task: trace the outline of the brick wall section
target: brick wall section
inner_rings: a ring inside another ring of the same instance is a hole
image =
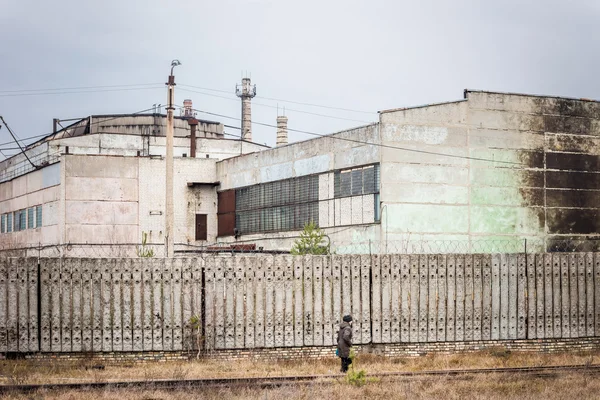
[[[494,341],[445,342],[381,344],[354,346],[358,354],[373,354],[391,358],[402,357],[417,357],[429,354],[448,354],[476,352],[500,348],[511,351],[551,353],[568,352],[588,352],[600,349],[600,338],[554,339]],[[44,361],[99,362],[111,364],[128,363],[181,361],[195,359],[196,352],[179,351],[181,352],[118,352],[96,353],[33,353],[23,354],[26,359],[30,359]],[[267,348],[255,349],[236,349],[218,350],[202,353],[202,358],[206,359],[227,360],[248,359],[269,361],[282,360],[322,359],[335,357],[335,347],[329,346],[314,346],[310,347]],[[5,353],[0,355],[0,360],[8,357]]]

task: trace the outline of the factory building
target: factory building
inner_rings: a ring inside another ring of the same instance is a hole
[[[288,251],[306,223],[313,221],[325,231],[332,250],[338,253],[390,252],[413,253],[462,252],[575,250],[579,242],[594,247],[600,232],[600,159],[600,103],[591,100],[466,90],[462,99],[445,103],[380,111],[378,123],[288,144],[286,116],[277,118],[277,147],[271,148],[251,142],[250,100],[255,92],[248,81],[238,92],[244,103],[243,140],[225,137],[221,123],[197,120],[185,110],[175,119],[174,160],[174,217],[176,254],[217,248]],[[2,219],[1,248],[20,248],[38,244],[123,246],[138,245],[146,234],[148,243],[158,246],[164,241],[165,115],[157,114],[93,116],[78,121],[27,147],[26,152],[0,162],[0,214]]]

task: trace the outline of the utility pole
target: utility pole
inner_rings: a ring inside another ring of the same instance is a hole
[[[169,258],[173,257],[174,253],[174,210],[173,187],[174,162],[173,157],[174,125],[174,96],[175,78],[173,74],[173,70],[175,66],[182,65],[178,60],[173,60],[171,64],[171,73],[166,84],[168,88],[167,115],[166,150],[166,174],[165,190],[166,194],[165,231],[165,246],[166,252],[165,256]]]

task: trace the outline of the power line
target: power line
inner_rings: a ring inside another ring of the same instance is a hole
[[[288,131],[307,134],[319,137],[323,137],[350,142],[361,144],[406,151],[424,154],[435,155],[453,158],[464,159],[475,161],[481,161],[504,164],[517,165],[523,165],[525,164],[514,162],[488,159],[484,158],[457,155],[431,151],[407,148],[403,147],[376,143],[341,137],[333,136],[336,134],[321,134],[313,132],[288,128]],[[240,118],[233,117],[215,113],[194,109],[194,111],[207,114],[240,121]],[[269,127],[276,128],[278,127],[275,125],[252,121],[252,124]],[[227,127],[241,129],[232,126]]]
[[[306,111],[294,109],[286,108],[286,111],[296,112],[311,115],[322,117],[355,122],[365,123],[369,123],[373,121],[360,120],[348,118],[334,116],[330,115],[322,114]],[[237,102],[240,100],[222,96],[203,92],[182,88],[180,90],[188,92],[196,93],[208,96],[215,97]],[[280,108],[279,107],[253,101],[251,105],[256,105],[276,109]]]
[[[345,108],[328,106],[311,103],[293,101],[289,100],[273,98],[258,95],[256,97],[265,99],[266,100],[278,101],[282,102],[308,106],[324,108],[328,109],[345,111],[349,112],[369,114],[377,114],[377,112],[367,111],[358,110]],[[230,94],[230,91],[209,88],[190,85],[183,84],[179,84],[179,86],[191,87],[192,88],[211,91]]]
[[[68,91],[47,92],[29,93],[20,93],[4,94],[0,94],[0,97],[18,97],[27,96],[50,95],[75,94],[82,93],[96,93],[107,92],[130,91],[143,90],[154,89],[158,89],[162,88],[158,86],[156,87],[145,87],[127,88],[117,89],[95,90]]]
[[[62,131],[48,133],[29,137],[21,139],[19,140],[24,141],[34,139],[47,137],[55,134],[70,128],[78,123],[74,123],[61,130]],[[122,118],[122,115],[116,116],[111,118],[94,121],[88,125],[91,126],[103,123],[120,118]],[[134,115],[143,113],[152,110],[156,110],[156,106],[151,108],[142,110],[129,114],[123,114],[126,115]],[[14,142],[8,142],[0,144],[2,146],[11,144]],[[159,105],[160,108],[167,107],[164,105]],[[79,118],[79,121],[83,120],[87,117]],[[31,143],[26,146],[30,146],[35,143]],[[4,154],[2,153],[5,158],[9,158]],[[74,118],[69,120],[75,120]],[[7,150],[6,148],[2,150]],[[11,155],[11,157],[15,155]]]
[[[27,137],[19,140],[22,142],[33,139],[46,137],[54,134],[71,127],[76,124],[72,124],[60,130],[60,131],[48,133]],[[100,120],[102,121],[93,121],[90,126],[102,123],[123,117],[121,116],[116,116],[116,117]],[[135,112],[131,114],[123,114],[126,115],[134,115],[146,112],[146,111],[155,110],[155,107]],[[72,121],[74,120],[79,121],[83,120],[88,117],[82,117],[80,118],[73,118],[61,120],[62,121]],[[12,141],[10,142],[0,143],[0,146],[8,145],[13,143]],[[162,108],[166,107],[166,105],[158,105]]]
[[[9,132],[20,149],[22,154],[25,156],[28,161],[33,167],[37,169],[37,167],[31,160],[27,155],[24,150],[19,143],[15,136],[15,135],[10,128],[2,116],[0,116],[0,119]]]
[[[50,134],[46,133],[48,134],[43,134],[29,137],[21,139],[19,140],[22,142],[32,139],[39,138],[50,135],[51,133]],[[9,141],[11,142],[0,143],[0,146],[8,145],[13,143],[13,141]]]
[[[0,90],[0,93],[7,93],[30,92],[40,92],[55,91],[74,90],[91,89],[108,88],[112,88],[131,87],[142,86],[161,85],[161,83],[144,83],[140,84],[134,84],[114,85],[92,86],[69,87],[65,88],[57,88],[35,89],[30,89],[8,90]]]

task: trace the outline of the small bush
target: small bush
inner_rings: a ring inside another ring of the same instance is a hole
[[[366,384],[367,383],[366,372],[367,371],[363,370],[355,371],[353,367],[347,372],[346,378],[345,378],[347,383],[354,386],[360,387]]]

